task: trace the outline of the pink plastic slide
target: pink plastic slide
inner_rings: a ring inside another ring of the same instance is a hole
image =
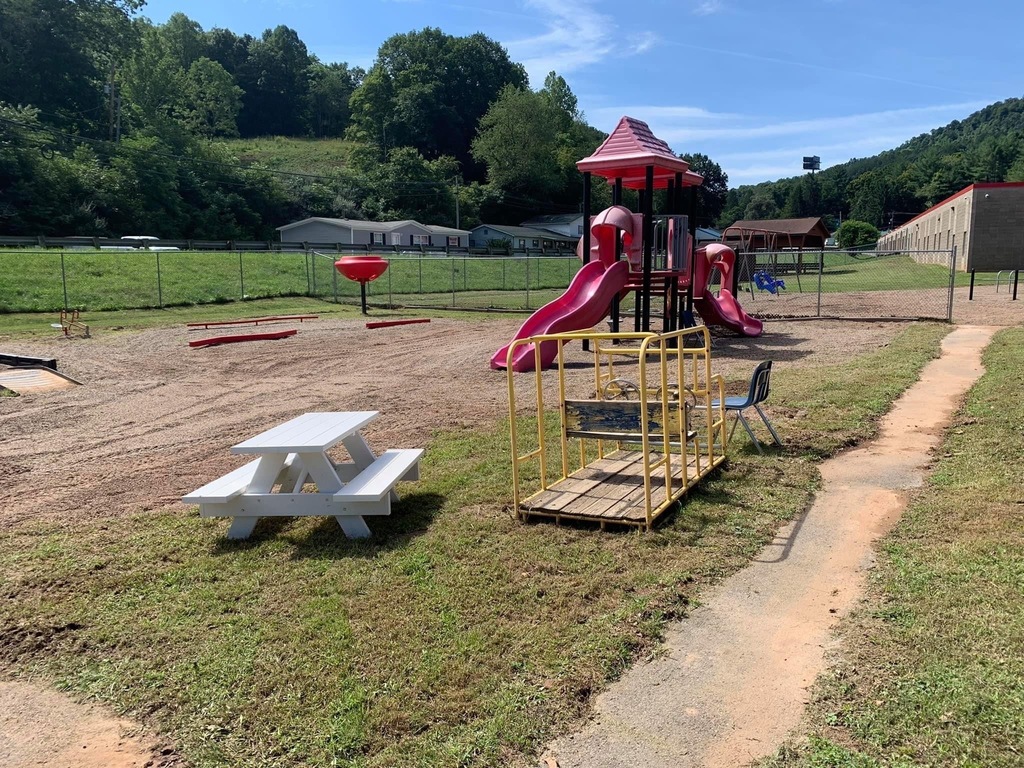
[[[721,244],[710,244],[704,253],[698,253],[695,281],[695,289],[703,288],[702,296],[694,295],[694,305],[706,325],[721,325],[745,336],[754,337],[760,336],[763,331],[763,322],[747,314],[726,286],[731,285],[731,277],[735,262],[735,255],[732,249]],[[709,288],[708,282],[711,272],[711,267],[717,267],[721,276],[721,287],[717,297]]]
[[[616,262],[607,269],[602,261],[593,261],[584,265],[575,276],[564,294],[533,313],[515,334],[512,341],[537,335],[576,331],[591,328],[607,315],[613,297],[624,288],[629,272],[629,265],[626,261]],[[525,344],[517,348],[511,361],[512,371],[524,372],[533,370],[535,359],[533,344]],[[542,369],[551,365],[557,354],[557,342],[541,342],[540,356]],[[490,364],[493,369],[506,369],[510,344],[501,347],[492,357]]]
[[[575,276],[564,294],[536,311],[520,328],[513,337],[513,341],[537,335],[578,331],[591,328],[607,315],[613,297],[624,289],[630,270],[628,260],[616,261],[618,249],[629,257],[634,251],[634,228],[641,219],[622,206],[612,206],[593,217],[591,224],[593,260],[584,265]],[[535,355],[533,345],[522,345],[516,351],[511,363],[514,373],[534,370]],[[540,353],[542,369],[549,367],[557,355],[557,342],[543,342]],[[501,348],[492,356],[490,364],[493,369],[506,369],[510,344]],[[582,255],[582,240],[577,251]]]

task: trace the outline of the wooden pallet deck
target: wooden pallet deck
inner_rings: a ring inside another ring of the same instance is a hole
[[[554,517],[557,523],[562,520],[581,520],[638,527],[647,527],[644,502],[643,457],[642,451],[620,450],[590,464],[555,484],[520,503],[519,514],[525,519],[534,516]],[[698,482],[695,459],[688,457],[687,488],[683,488],[681,465],[674,460],[672,488],[673,495],[682,495]],[[660,467],[653,471],[651,493],[652,511],[666,502],[665,467]],[[705,460],[702,465],[705,475],[712,469]],[[718,457],[715,467],[723,460]]]

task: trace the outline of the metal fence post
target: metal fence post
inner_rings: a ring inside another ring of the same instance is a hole
[[[389,268],[387,271],[388,279],[388,308],[392,310],[394,306],[392,292],[392,279],[393,271],[391,268],[391,259],[388,260]]]
[[[419,266],[419,293],[422,294],[423,292],[423,262],[424,254],[421,252],[418,264]]]
[[[312,296],[312,291],[310,279],[310,261],[308,253],[304,252],[304,264],[306,273],[307,283],[307,296]]]
[[[468,281],[467,258],[465,255],[463,258],[463,276],[464,290],[468,290]]]
[[[338,273],[337,269],[332,269],[332,281],[333,289],[334,303],[339,303],[338,298]]]
[[[316,271],[315,251],[305,251],[308,254],[311,265],[312,277],[312,293],[313,297],[317,297]]]
[[[244,280],[243,255],[242,251],[239,251],[239,267],[240,275],[241,299],[245,300]]]
[[[505,256],[500,257],[502,266],[502,290],[504,291],[507,289],[506,284],[506,270],[507,260]]]
[[[63,292],[63,301],[64,309],[68,310],[68,302],[66,278],[66,273],[64,252],[61,250],[61,276]]]
[[[526,309],[530,309],[530,298],[529,275],[529,269],[530,259],[528,251],[524,257],[525,265],[525,280],[526,302]]]
[[[957,249],[955,245],[950,252],[950,277],[947,302],[947,311],[946,316],[947,322],[953,323],[953,309],[955,282]]]
[[[162,295],[161,263],[160,260],[160,251],[155,251],[156,261],[157,284],[158,294],[158,307],[163,308]]]
[[[451,269],[452,303],[453,309],[456,305],[456,276],[455,259],[450,257]]]
[[[822,251],[819,256],[819,266],[817,280],[817,303],[816,316],[820,318],[821,314],[822,284],[824,257],[824,252]]]

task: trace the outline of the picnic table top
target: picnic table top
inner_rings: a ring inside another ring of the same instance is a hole
[[[303,414],[233,446],[230,452],[238,454],[298,453],[328,450],[378,417],[379,411],[356,411],[352,412],[315,412]]]

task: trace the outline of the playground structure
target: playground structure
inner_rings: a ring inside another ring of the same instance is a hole
[[[389,265],[387,260],[378,256],[345,256],[335,262],[335,267],[337,271],[347,278],[360,283],[361,307],[362,314],[367,315],[367,303],[366,284],[378,278],[385,273]]]
[[[79,310],[65,310],[60,311],[60,324],[53,324],[55,328],[61,328],[64,336],[70,338],[73,334],[78,333],[84,338],[90,338],[90,332],[89,326],[81,321],[79,315]]]
[[[652,296],[658,296],[662,304],[662,332],[669,334],[682,327],[695,325],[695,310],[706,325],[721,325],[745,336],[759,336],[764,329],[760,321],[746,314],[732,292],[735,253],[725,245],[714,244],[694,254],[694,218],[681,214],[684,189],[690,189],[691,209],[696,199],[691,190],[703,182],[703,177],[689,170],[689,163],[675,156],[667,144],[653,135],[646,123],[624,116],[606,140],[591,156],[576,163],[583,175],[585,228],[576,252],[585,263],[563,295],[536,311],[519,329],[510,343],[491,356],[491,368],[529,372],[536,363],[546,368],[555,360],[555,344],[546,338],[539,356],[516,342],[530,337],[549,336],[593,327],[610,313],[612,333],[620,332],[620,303],[631,291],[636,293],[633,333],[650,333]],[[591,215],[591,182],[594,174],[612,184],[612,206],[595,216]],[[622,205],[623,188],[638,190],[642,213],[633,213]],[[656,190],[666,190],[668,214],[654,215],[653,203]],[[721,276],[718,294],[711,289],[711,282],[716,273]]]
[[[577,520],[647,529],[703,478],[724,462],[726,442],[723,379],[711,372],[710,335],[705,325],[666,333],[605,333],[590,331],[542,335],[513,341],[507,355],[516,360],[524,347],[533,356],[531,396],[517,397],[515,370],[507,368],[515,510],[523,521],[538,516],[561,522]],[[567,380],[565,346],[572,341],[585,342],[590,349],[593,374],[585,397],[580,397]],[[544,377],[557,376],[558,410],[555,414],[547,400]],[[544,374],[540,358],[553,348],[554,374]]]

